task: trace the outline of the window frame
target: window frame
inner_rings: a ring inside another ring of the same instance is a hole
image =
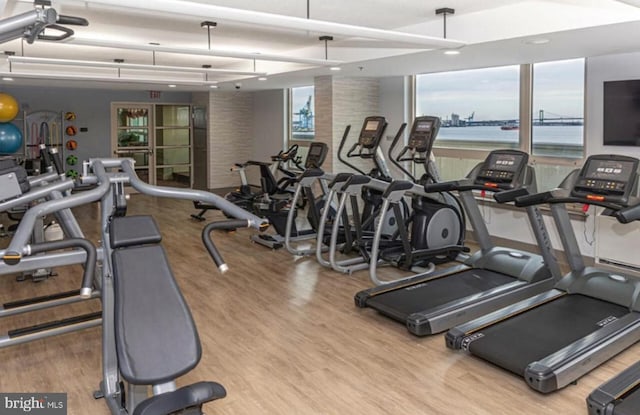
[[[315,110],[313,115],[314,121],[313,138],[293,138],[293,90],[299,88],[312,88],[313,90],[312,100],[315,101],[315,85],[311,84],[312,85],[305,85],[296,87],[292,87],[288,88],[287,101],[287,141],[289,145],[296,144],[307,146],[316,139],[315,134],[316,134],[315,115]]]
[[[532,154],[533,88],[533,70],[534,64],[520,64],[519,97],[519,125],[518,144],[516,148],[528,153],[532,164],[546,164],[577,167],[582,165],[588,152],[588,144],[586,138],[586,126],[588,121],[586,117],[586,100],[587,92],[586,59],[583,58],[584,77],[583,92],[583,125],[582,140],[583,146],[582,157],[578,158],[543,156],[536,156]],[[437,145],[433,148],[439,157],[484,160],[491,150],[470,147],[462,148],[439,147]],[[416,116],[417,102],[417,75],[412,75],[412,100],[411,123]]]

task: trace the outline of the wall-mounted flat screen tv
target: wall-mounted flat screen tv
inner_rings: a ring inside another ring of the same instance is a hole
[[[603,144],[614,146],[640,146],[640,80],[627,80],[623,81],[616,81],[604,82],[604,131]]]

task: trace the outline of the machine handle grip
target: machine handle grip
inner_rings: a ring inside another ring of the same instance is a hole
[[[59,15],[58,14],[57,23],[64,25],[86,26],[90,25],[87,19],[80,17],[64,15]]]
[[[52,148],[49,148],[49,154],[52,161],[55,169],[57,173],[61,175],[64,174],[63,162],[62,161],[61,156],[57,148],[53,147],[50,147]]]
[[[519,207],[525,207],[535,205],[543,204],[548,202],[553,199],[553,193],[549,191],[545,192],[529,195],[518,197],[515,200],[515,205]]]
[[[48,171],[51,166],[51,159],[49,153],[47,153],[47,149],[46,144],[42,143],[43,144],[39,144],[39,150],[40,158],[42,161],[46,170]]]
[[[433,183],[425,184],[424,187],[425,192],[429,193],[450,192],[458,189],[459,185],[457,181],[449,181],[451,182]]]
[[[225,273],[229,269],[222,257],[219,251],[215,245],[210,235],[213,230],[233,230],[244,227],[250,227],[249,221],[245,220],[226,220],[224,221],[219,221],[210,223],[202,230],[202,240],[211,257],[221,273]]]
[[[501,191],[494,193],[493,198],[499,203],[506,203],[515,201],[517,197],[522,197],[530,195],[529,191],[524,187],[518,188],[509,190]]]
[[[97,257],[96,247],[88,240],[80,238],[74,238],[56,241],[52,241],[29,245],[30,255],[56,250],[72,248],[79,248],[85,251],[87,255],[84,265],[84,270],[80,294],[81,298],[90,298],[93,291],[93,281]],[[21,255],[13,253],[9,256],[14,260],[8,261],[6,253],[4,259],[8,265],[14,265],[20,263]]]
[[[636,204],[636,205],[625,208],[617,211],[614,215],[619,222],[624,224],[629,223],[633,221],[640,220],[640,204]]]

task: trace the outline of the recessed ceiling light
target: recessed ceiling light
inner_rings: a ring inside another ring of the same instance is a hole
[[[218,87],[218,85],[210,85],[210,88],[215,89],[219,88]]]
[[[455,49],[448,49],[450,50],[445,50],[444,53],[446,55],[459,55],[461,52],[459,50]]]
[[[170,88],[174,88],[177,86],[174,84],[169,84],[168,87]]]
[[[267,79],[267,77],[259,77],[258,80],[261,81],[266,81]]]
[[[14,79],[10,77],[3,77],[2,80],[5,81],[13,81]]]
[[[340,71],[341,69],[340,67],[334,66],[335,67],[330,67],[330,70],[333,71]]]
[[[550,42],[550,40],[546,38],[536,38],[534,39],[530,39],[525,41],[526,44],[539,45],[546,44]]]

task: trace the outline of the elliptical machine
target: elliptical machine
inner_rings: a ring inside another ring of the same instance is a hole
[[[414,270],[423,273],[434,270],[436,265],[456,260],[461,254],[470,251],[463,243],[465,235],[465,218],[463,209],[458,199],[448,192],[428,193],[424,192],[424,185],[437,183],[439,179],[437,169],[431,157],[431,151],[440,126],[440,118],[431,116],[421,116],[414,120],[407,144],[394,158],[393,154],[400,138],[399,134],[393,141],[388,152],[391,162],[412,180],[411,181],[399,180],[393,181],[382,196],[383,202],[381,209],[386,210],[392,208],[399,211],[399,204],[403,203],[406,196],[411,197],[411,212],[406,222],[403,216],[398,216],[398,239],[387,247],[381,246],[381,236],[377,231],[371,246],[370,277],[377,286],[405,279],[401,278],[393,281],[383,281],[377,277],[377,263],[388,263],[404,270]],[[415,178],[415,170],[419,165],[423,166],[424,172],[420,178]],[[412,162],[414,173],[410,172],[402,163]]]
[[[261,197],[254,202],[253,208],[256,215],[267,218],[278,234],[256,234],[251,237],[252,241],[273,249],[279,249],[285,245],[285,238],[290,242],[306,240],[315,238],[321,209],[325,202],[324,200],[327,193],[326,180],[313,179],[309,182],[308,177],[316,177],[315,175],[320,169],[328,153],[328,147],[325,143],[315,142],[310,144],[304,166],[303,172],[287,181],[289,189],[293,189],[293,193],[278,193]],[[296,220],[298,208],[307,208],[306,218],[309,225],[308,229],[297,229]],[[310,186],[316,181],[320,183],[321,194],[316,196]],[[302,184],[304,190],[301,194],[299,189]]]
[[[346,159],[341,156],[348,134],[348,130],[344,133],[338,152],[338,159],[359,174],[344,173],[337,174],[329,186],[330,190],[327,201],[330,207],[337,200],[337,208],[334,215],[330,209],[324,209],[320,222],[316,247],[316,257],[321,265],[330,267],[339,272],[348,273],[367,268],[369,259],[369,247],[377,225],[386,239],[393,240],[397,232],[397,215],[408,215],[407,209],[396,212],[392,210],[381,210],[382,194],[392,179],[383,153],[379,145],[387,125],[384,117],[374,116],[365,118],[359,137],[346,154]],[[371,160],[374,166],[368,175],[350,159],[358,159]],[[358,256],[345,259],[337,259],[337,252],[347,254],[355,252]],[[404,130],[405,125],[402,125],[395,136],[400,136]],[[326,249],[329,253],[328,262],[322,254]],[[331,213],[334,217],[333,221],[328,220]],[[359,199],[365,202],[359,207]],[[347,207],[351,208],[350,215]],[[328,244],[328,249],[323,248]]]

